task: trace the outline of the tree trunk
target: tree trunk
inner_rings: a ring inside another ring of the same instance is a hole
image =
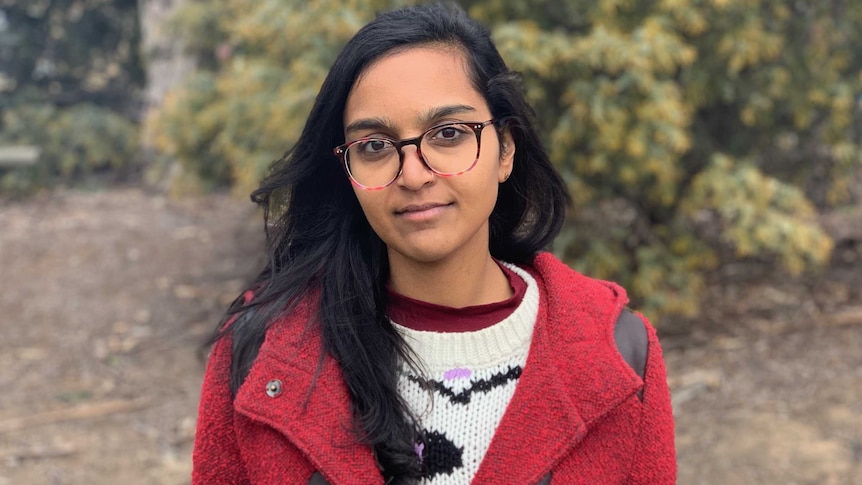
[[[139,0],[139,15],[141,23],[141,48],[146,66],[146,84],[144,100],[144,120],[148,120],[154,110],[161,106],[169,92],[183,83],[196,67],[195,59],[185,53],[184,46],[176,33],[172,32],[169,25],[171,19],[180,7],[191,0]],[[151,169],[149,178],[151,182],[163,182],[174,162],[170,161],[156,162],[157,153],[153,145],[153,135],[149,123],[145,122],[142,129],[141,140],[142,155]]]

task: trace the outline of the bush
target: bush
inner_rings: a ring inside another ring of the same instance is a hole
[[[40,160],[33,166],[0,171],[0,191],[19,193],[32,191],[40,187],[61,183],[66,184],[79,184],[103,178],[116,179],[137,169],[135,156],[137,151],[138,135],[137,125],[127,119],[108,110],[91,104],[81,104],[62,109],[49,105],[26,105],[4,111],[0,133],[0,145],[33,145],[41,148]]]
[[[553,160],[565,178],[574,197],[575,209],[553,249],[567,261],[591,275],[618,280],[630,289],[636,304],[651,314],[695,314],[704,273],[731,258],[767,258],[794,275],[828,262],[832,243],[814,220],[815,206],[848,202],[848,175],[862,166],[862,58],[856,54],[862,42],[862,2],[787,2],[776,0],[663,0],[649,3],[632,0],[463,0],[461,4],[490,27],[507,63],[523,73],[528,96],[535,107]],[[155,120],[163,149],[178,157],[187,173],[244,194],[254,188],[268,165],[295,141],[324,74],[342,44],[377,11],[403,3],[370,0],[303,2],[284,0],[227,0],[202,28],[191,13],[203,3],[195,2],[177,22],[189,26],[195,48],[221,52],[209,70],[173,96]]]

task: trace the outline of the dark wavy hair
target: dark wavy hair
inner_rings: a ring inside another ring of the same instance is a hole
[[[547,246],[559,232],[570,200],[563,181],[553,167],[533,127],[533,113],[524,96],[519,77],[508,69],[486,29],[454,5],[433,4],[406,8],[379,15],[348,42],[335,61],[318,94],[303,131],[294,147],[274,164],[272,171],[251,198],[264,209],[269,261],[252,286],[255,295],[249,303],[238,297],[225,317],[238,316],[230,327],[221,326],[219,337],[230,334],[232,342],[231,388],[235,395],[256,358],[268,327],[312,293],[320,295],[317,315],[308,323],[309,335],[321,339],[326,352],[338,361],[350,394],[358,439],[371,446],[387,483],[411,483],[424,474],[414,446],[422,437],[416,422],[397,390],[398,368],[404,363],[416,365],[410,350],[386,316],[389,269],[385,245],[368,224],[348,179],[331,149],[344,142],[343,117],[347,97],[356,79],[369,64],[385,55],[414,46],[439,44],[457,48],[465,55],[473,86],[485,99],[495,120],[504,120],[516,146],[513,170],[507,181],[501,184],[490,220],[490,253],[500,260],[529,264],[538,252]]]

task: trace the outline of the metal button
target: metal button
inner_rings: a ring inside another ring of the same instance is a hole
[[[277,380],[272,380],[267,383],[266,387],[266,391],[267,395],[271,397],[275,397],[282,393],[282,381],[275,379]]]

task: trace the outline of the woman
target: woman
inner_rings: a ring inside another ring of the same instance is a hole
[[[204,381],[194,453],[194,483],[467,484],[674,483],[673,421],[660,348],[653,327],[625,309],[626,292],[614,284],[587,279],[543,251],[561,228],[568,197],[533,128],[529,106],[485,30],[456,8],[431,5],[384,13],[357,33],[338,57],[322,87],[300,139],[252,197],[265,208],[270,260],[254,285],[235,303],[214,347]]]

